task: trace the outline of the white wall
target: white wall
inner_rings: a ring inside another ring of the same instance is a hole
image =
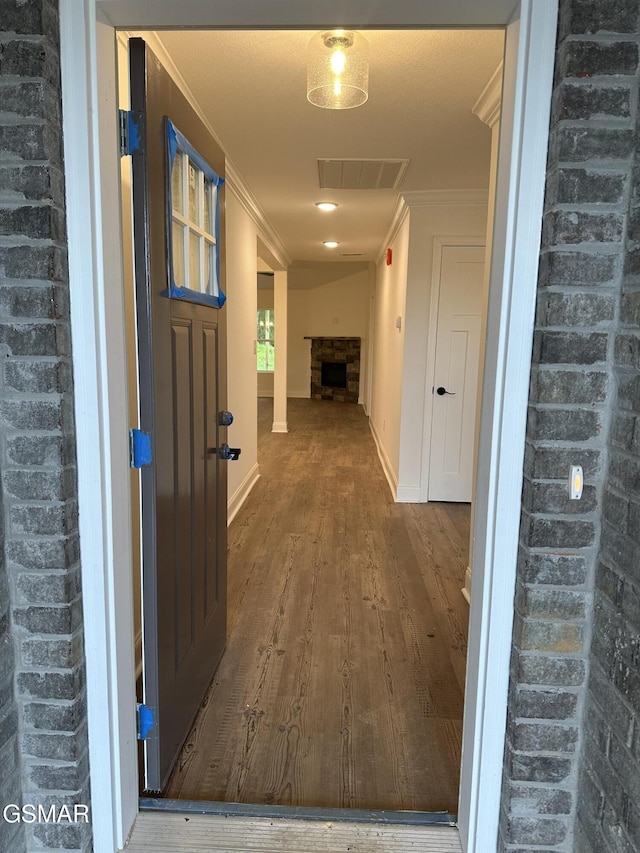
[[[257,231],[254,223],[232,190],[227,185],[226,198],[226,281],[228,408],[234,415],[234,422],[228,432],[228,444],[243,448],[239,460],[228,463],[228,489],[230,518],[236,512],[246,491],[253,483],[258,474],[257,459],[257,411],[255,342],[257,301]]]
[[[361,337],[360,384],[360,401],[365,399],[368,370],[367,363],[369,344],[369,304],[374,270],[370,267],[319,286],[307,289],[290,289],[288,308],[288,396],[309,398],[310,394],[310,359],[311,341],[305,340],[305,336],[326,337]],[[298,272],[296,278],[301,278]]]
[[[386,475],[395,498],[398,480],[400,437],[400,419],[402,400],[402,379],[405,333],[405,317],[409,255],[410,215],[408,211],[390,245],[392,252],[392,263],[388,266],[383,258],[377,267],[375,288],[372,393],[370,423]],[[401,317],[401,330],[396,327],[396,318]]]
[[[428,338],[431,298],[434,238],[453,236],[484,238],[486,231],[487,203],[483,201],[471,203],[409,203],[409,211],[392,243],[393,263],[388,267],[383,257],[376,268],[374,349],[371,425],[394,497],[403,501],[420,501]],[[398,332],[395,323],[397,315],[402,315],[402,331]]]

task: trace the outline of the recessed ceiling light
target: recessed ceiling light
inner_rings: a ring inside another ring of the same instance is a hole
[[[338,206],[338,204],[333,202],[316,202],[315,204],[320,210],[327,211],[331,211],[335,210]]]
[[[336,241],[330,241],[332,240],[328,241],[323,241],[323,245],[328,248],[335,248],[340,244]]]

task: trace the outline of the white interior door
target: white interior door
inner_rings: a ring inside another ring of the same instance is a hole
[[[470,502],[472,493],[473,462],[483,287],[484,247],[444,245],[442,249],[440,272],[435,367],[433,389],[432,424],[428,500]]]

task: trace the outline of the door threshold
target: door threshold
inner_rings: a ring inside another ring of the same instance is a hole
[[[332,808],[305,806],[291,806],[233,803],[210,801],[194,801],[160,798],[150,798],[140,797],[139,802],[139,811],[156,811],[187,814],[214,815],[228,817],[257,817],[271,819],[278,819],[375,824],[418,826],[434,826],[457,827],[457,815],[446,812],[428,812],[409,810],[391,810]]]

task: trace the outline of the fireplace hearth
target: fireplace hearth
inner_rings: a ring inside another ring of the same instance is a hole
[[[361,339],[342,337],[308,337],[311,341],[311,398],[357,403],[359,396],[359,384]]]

